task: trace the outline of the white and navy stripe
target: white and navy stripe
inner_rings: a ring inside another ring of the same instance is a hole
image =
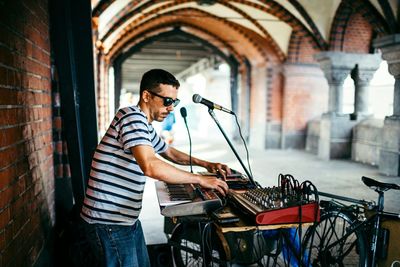
[[[82,209],[81,215],[83,219],[90,223],[133,225],[137,219],[141,210],[143,193],[146,177],[142,171],[131,153],[130,148],[139,145],[144,145],[153,146],[155,153],[162,153],[168,148],[167,144],[158,136],[152,125],[148,123],[146,116],[138,107],[127,107],[118,111],[106,133],[97,148],[93,157],[91,170],[85,198]]]

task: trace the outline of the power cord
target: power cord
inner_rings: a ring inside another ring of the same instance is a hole
[[[207,267],[206,258],[206,246],[204,245],[207,245],[207,247],[209,250],[209,255],[211,255],[211,262],[212,260],[212,249],[210,245],[208,244],[207,239],[207,231],[211,231],[210,230],[206,230],[210,228],[210,222],[209,222],[205,224],[203,229],[201,231],[201,246],[203,259],[203,263],[202,261],[204,267]],[[201,228],[200,224],[199,222],[199,225]]]
[[[238,120],[237,115],[234,113],[235,120],[238,127],[239,134],[241,138],[244,145],[246,151],[246,155],[247,163],[249,170],[251,176],[253,177],[253,176],[249,159],[249,153],[246,142],[242,134],[241,128],[239,123]],[[261,186],[257,183],[256,183],[259,188]]]

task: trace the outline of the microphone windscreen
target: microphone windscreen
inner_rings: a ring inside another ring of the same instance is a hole
[[[180,113],[183,118],[186,118],[187,116],[187,111],[185,107],[181,107],[180,109]]]
[[[200,103],[202,101],[202,97],[198,94],[194,94],[192,98],[193,102],[196,103]]]

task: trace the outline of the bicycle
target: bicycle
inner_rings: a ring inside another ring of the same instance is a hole
[[[390,239],[390,234],[385,224],[391,220],[400,225],[400,214],[388,212],[384,211],[384,192],[388,190],[400,190],[400,185],[389,183],[383,183],[367,177],[362,176],[362,180],[364,184],[378,193],[378,198],[377,203],[369,201],[361,200],[320,192],[318,195],[333,198],[329,201],[320,200],[320,205],[322,209],[320,222],[312,227],[306,232],[303,245],[309,248],[308,254],[309,260],[311,266],[378,266],[392,266],[400,260],[400,254],[398,247],[390,250],[390,254],[388,254],[388,246],[393,247],[394,238]],[[352,203],[348,206],[339,200]]]

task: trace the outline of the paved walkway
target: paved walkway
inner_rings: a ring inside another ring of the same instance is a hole
[[[365,186],[361,180],[361,176],[365,176],[377,179],[384,182],[395,183],[400,184],[400,177],[393,177],[380,175],[376,167],[353,162],[348,160],[333,160],[327,161],[319,159],[317,156],[301,150],[264,150],[250,149],[250,161],[251,167],[255,180],[263,186],[270,186],[277,185],[278,177],[280,173],[293,175],[299,181],[309,180],[316,186],[319,191],[343,195],[355,198],[370,200],[376,200],[377,194]],[[159,208],[154,186],[154,181],[149,180],[146,186],[144,197],[143,209],[140,217],[144,229],[146,240],[148,245],[166,243],[166,238],[163,231],[163,218],[160,214]],[[203,144],[195,144],[192,149],[194,156],[212,161],[217,161],[226,163],[232,168],[243,171],[239,163],[226,143],[222,143],[216,144],[204,141]],[[385,208],[389,211],[400,212],[400,192],[391,190],[385,194]],[[242,146],[237,149],[244,163],[246,163],[245,151]],[[187,146],[177,144],[176,148],[186,152],[190,150]]]

